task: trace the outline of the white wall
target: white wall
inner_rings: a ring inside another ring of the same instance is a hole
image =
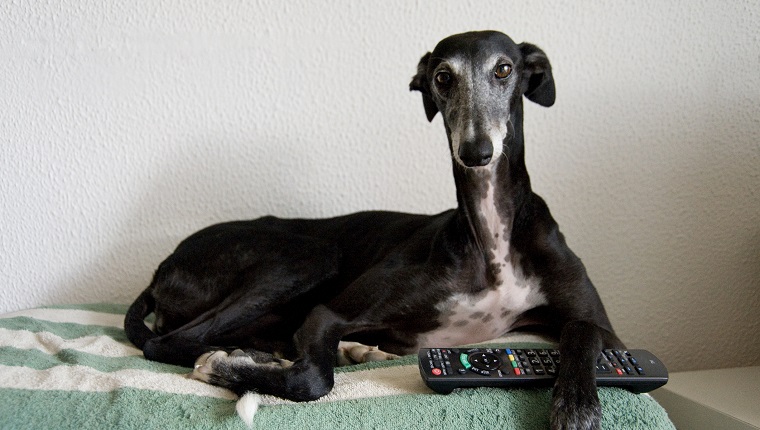
[[[418,95],[406,89],[420,56],[446,35],[473,29],[497,29],[544,48],[553,63],[558,93],[557,105],[547,110],[534,105],[526,107],[527,160],[536,191],[545,197],[571,245],[584,260],[621,337],[632,346],[648,348],[662,356],[673,370],[760,364],[760,120],[760,53],[757,36],[758,2],[687,1],[569,2],[384,1],[380,2],[275,2],[199,1],[171,2],[65,0],[0,3],[0,187],[2,202],[0,311],[57,303],[108,301],[129,303],[147,284],[155,267],[184,236],[209,223],[265,215],[323,217],[369,208],[434,213],[456,204],[441,117],[428,125]]]

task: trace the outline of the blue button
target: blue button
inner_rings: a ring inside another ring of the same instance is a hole
[[[510,349],[506,349],[506,353],[508,354],[512,354],[512,350]]]

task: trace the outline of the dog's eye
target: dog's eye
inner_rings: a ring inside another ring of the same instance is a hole
[[[501,64],[496,67],[496,68],[494,72],[496,78],[501,79],[507,78],[511,73],[512,69],[512,67],[508,64]]]
[[[451,74],[447,72],[440,72],[435,75],[435,80],[438,85],[441,86],[445,87],[450,85],[452,80]]]

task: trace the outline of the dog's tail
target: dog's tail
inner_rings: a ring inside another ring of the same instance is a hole
[[[158,337],[158,335],[149,329],[144,322],[144,318],[154,310],[155,306],[155,300],[152,294],[152,285],[146,288],[130,307],[125,315],[124,326],[127,337],[135,346],[142,350],[146,342],[151,339]]]

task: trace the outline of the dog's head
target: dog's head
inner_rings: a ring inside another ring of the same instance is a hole
[[[527,43],[516,44],[505,34],[493,31],[483,31],[453,35],[441,41],[434,49],[423,56],[418,66],[417,74],[413,78],[409,89],[421,91],[426,115],[430,121],[441,111],[445,123],[453,157],[461,166],[470,167],[487,166],[504,152],[503,147],[510,133],[514,133],[514,128],[509,126],[513,111],[520,103],[522,96],[543,106],[551,106],[555,99],[555,88],[548,57],[537,47]]]

